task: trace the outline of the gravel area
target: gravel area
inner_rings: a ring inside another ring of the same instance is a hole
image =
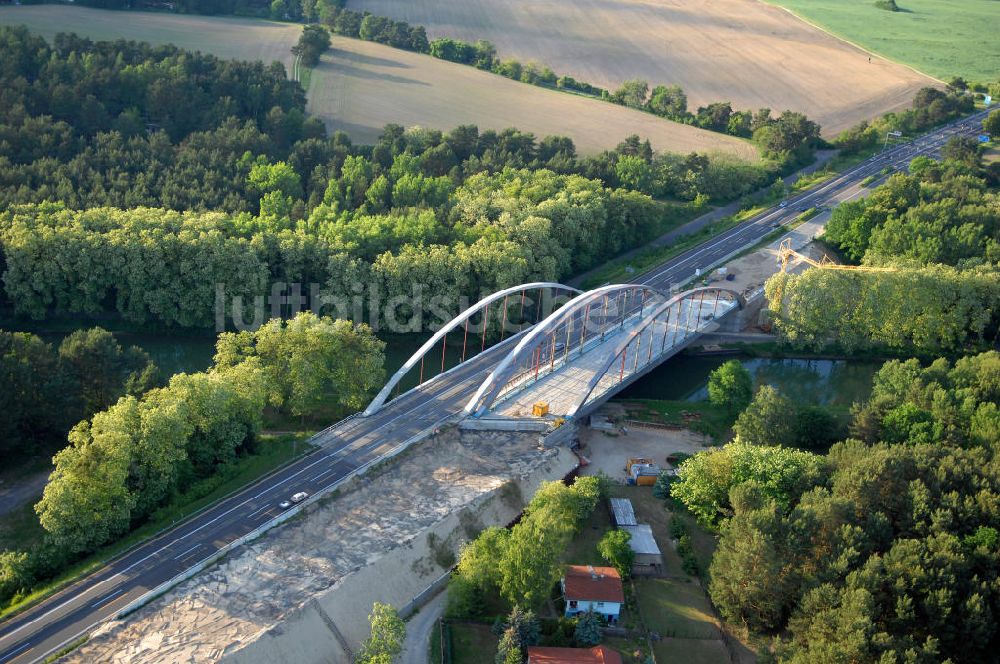
[[[438,561],[448,562],[442,544],[454,552],[467,535],[474,535],[477,529],[517,515],[529,486],[506,491],[511,479],[561,477],[576,461],[564,448],[540,450],[536,433],[462,432],[451,428],[423,442],[381,470],[333,498],[310,507],[301,518],[291,520],[123,620],[105,625],[89,641],[63,659],[72,662],[156,662],[271,661],[278,652],[287,661],[346,661],[344,654],[330,651],[331,635],[339,631],[339,641],[355,649],[367,632],[367,618],[373,597],[400,608],[444,572]],[[445,535],[433,538],[425,533],[440,523],[447,528]],[[473,504],[493,506],[478,512],[466,508]]]

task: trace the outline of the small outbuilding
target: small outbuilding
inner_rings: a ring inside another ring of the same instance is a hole
[[[626,498],[610,498],[610,506],[615,527],[620,528],[624,526],[632,526],[637,525],[637,522],[632,504],[630,500]]]
[[[653,535],[651,527],[647,524],[625,525],[620,528],[630,533],[631,537],[629,544],[635,555],[632,569],[634,574],[640,575],[659,574],[663,567],[663,557]]]

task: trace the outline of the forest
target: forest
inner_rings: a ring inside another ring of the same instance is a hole
[[[682,90],[633,82],[607,95],[658,114],[753,138],[770,158],[755,165],[706,155],[657,154],[637,135],[601,155],[579,156],[569,138],[461,126],[446,132],[389,125],[373,145],[358,145],[306,115],[304,94],[279,65],[241,63],[131,42],[98,43],[62,34],[51,45],[19,28],[0,28],[0,307],[18,317],[110,317],[153,327],[212,327],[220,291],[250,302],[277,282],[313,285],[330,301],[370,289],[369,309],[421,290],[454,314],[459,294],[472,296],[525,281],[567,279],[677,226],[715,202],[738,200],[771,183],[819,144],[818,127],[799,114],[742,113],[722,104],[688,112]],[[951,358],[889,362],[877,373],[871,399],[854,407],[845,433],[819,411],[795,406],[767,389],[741,401],[735,443],[691,458],[670,487],[670,495],[721,537],[709,576],[711,597],[725,618],[765,638],[780,661],[982,661],[995,649],[1000,595],[1000,483],[996,469],[1000,359],[995,351],[972,354],[998,338],[1000,211],[994,170],[982,164],[976,147],[958,139],[947,145],[943,164],[924,160],[834,213],[825,240],[849,262],[884,270],[779,276],[767,284],[777,330],[793,347],[883,350]],[[363,321],[335,320],[318,311],[219,336],[213,365],[204,372],[163,377],[146,354],[99,328],[72,333],[56,347],[31,334],[0,332],[0,404],[0,449],[7,459],[61,449],[36,513],[45,537],[35,545],[0,552],[0,604],[17,598],[95,550],[152,521],[171,500],[202,485],[257,449],[266,413],[299,419],[321,407],[333,419],[355,412],[384,378],[384,344]],[[489,529],[462,553],[452,589],[467,609],[488,591],[525,606],[539,605],[558,576],[557,556],[601,499],[601,483],[581,478],[573,486],[545,485],[512,530]],[[298,11],[334,18],[333,31],[373,39],[526,76],[524,67],[497,62],[486,47],[427,40],[421,29],[302,3]],[[891,120],[918,132],[966,110],[957,93],[933,91]],[[876,143],[888,120],[881,119],[841,140],[850,151]],[[241,11],[251,4],[201,4],[204,11]],[[555,78],[555,85],[592,93],[584,83]],[[550,85],[552,73],[534,67],[528,75]]]
[[[954,360],[939,358],[926,365],[914,360],[887,362],[876,374],[870,399],[853,407],[849,438],[832,446],[826,454],[740,440],[686,461],[670,487],[671,498],[691,511],[705,526],[719,530],[720,539],[709,570],[711,598],[727,621],[747,628],[760,639],[763,661],[979,662],[991,659],[998,639],[1000,510],[1000,482],[996,453],[1000,428],[1000,353],[991,351]]]
[[[162,383],[162,374],[146,353],[134,345],[124,349],[113,335],[100,327],[76,331],[66,336],[56,349],[34,334],[0,331],[0,381],[5,386],[0,392],[0,451],[6,460],[16,461],[38,453],[45,454],[64,445],[66,433],[76,423],[111,405],[124,395],[140,395]]]
[[[248,65],[131,42],[97,43],[61,34],[52,46],[20,29],[0,29],[3,94],[0,133],[5,155],[0,162],[0,240],[6,305],[19,315],[118,313],[131,322],[206,327],[214,322],[215,283],[223,285],[227,295],[249,297],[267,292],[266,284],[277,281],[317,285],[329,296],[345,294],[359,281],[375,282],[386,299],[422,283],[427,294],[470,295],[537,278],[565,278],[650,239],[691,217],[709,202],[736,199],[772,182],[781,169],[775,161],[753,164],[702,155],[654,154],[647,141],[628,136],[616,150],[580,158],[570,139],[462,126],[447,132],[389,125],[374,146],[355,146],[341,133],[328,138],[321,124],[305,116],[302,90],[286,80],[281,66]]]
[[[1,420],[5,459],[59,448],[68,428],[68,445],[54,454],[54,469],[34,510],[45,533],[42,539],[0,551],[0,606],[57,574],[92,551],[144,524],[171,500],[222,474],[239,458],[255,453],[265,411],[299,417],[322,406],[335,419],[360,409],[373,389],[384,381],[384,345],[366,325],[303,313],[289,320],[273,319],[254,332],[220,334],[213,365],[205,372],[176,374],[164,382],[141,350],[122,350],[111,334],[99,328],[73,333],[55,351],[32,334],[0,332],[0,375],[6,382]]]

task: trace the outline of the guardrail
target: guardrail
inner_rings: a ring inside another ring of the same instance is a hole
[[[294,463],[317,452],[320,445],[300,455],[292,458],[262,476],[252,480],[226,494],[214,502],[206,505],[186,516],[181,520],[161,529],[143,541],[136,544],[109,561],[109,564],[122,557],[139,547],[186,523],[222,502],[275,475]],[[310,443],[334,428],[359,416],[361,412],[357,412],[319,431],[309,438],[305,443]],[[153,593],[166,584],[162,584],[149,593]],[[124,613],[115,614],[115,619],[122,617]],[[305,501],[296,507],[300,508],[310,501]],[[273,525],[278,525],[282,522],[278,522]]]

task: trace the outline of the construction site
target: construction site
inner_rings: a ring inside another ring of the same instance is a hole
[[[227,661],[260,664],[278,661],[303,662],[347,662],[369,633],[368,614],[374,601],[390,603],[406,615],[443,586],[444,576],[454,564],[459,547],[487,526],[504,525],[516,518],[541,481],[561,479],[577,467],[577,458],[566,448],[539,449],[537,435],[512,432],[465,432],[452,427],[422,441],[392,463],[347,486],[254,543],[241,548],[201,574],[121,620],[108,623],[62,661],[73,662],[188,662]]]

